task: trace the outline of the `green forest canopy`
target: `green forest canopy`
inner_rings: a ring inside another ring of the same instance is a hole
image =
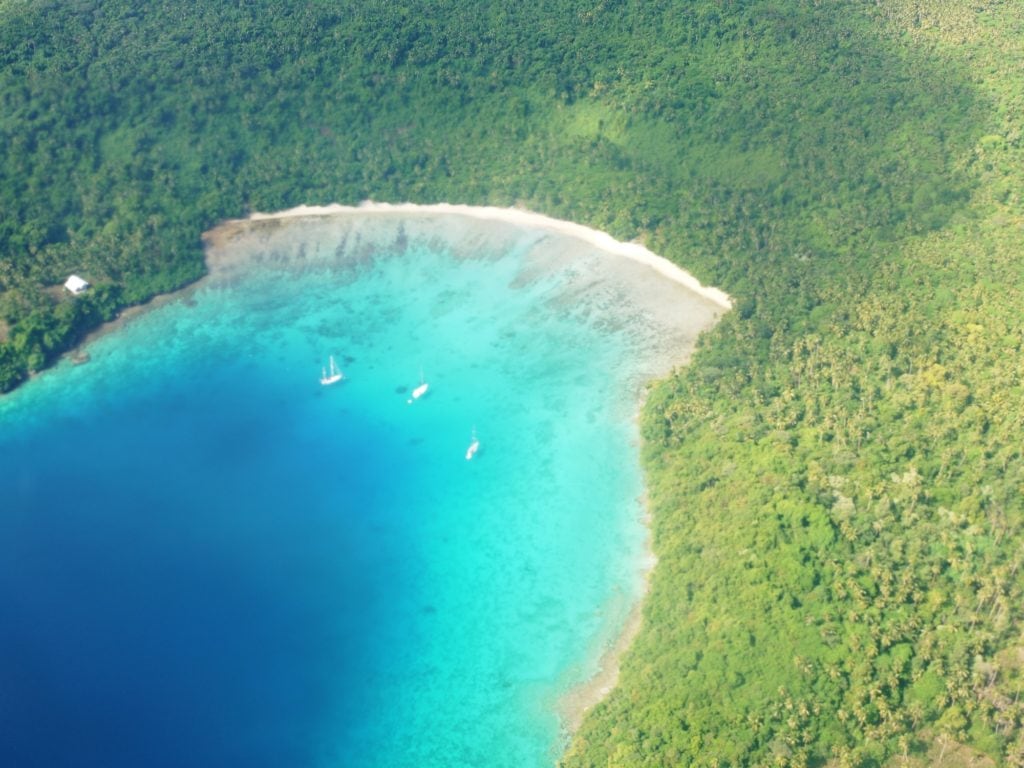
[[[213,2],[94,0],[61,3],[0,0],[0,389],[9,389],[52,362],[104,318],[203,275],[200,233],[221,219],[301,204],[375,200],[519,205],[638,239],[736,297],[738,307],[707,337],[692,364],[655,388],[643,416],[657,556],[643,632],[624,661],[619,688],[589,716],[563,759],[566,766],[663,766],[1024,764],[1022,611],[1024,355],[1022,351],[1024,8],[997,0],[674,1],[516,4],[459,2]],[[95,289],[73,300],[57,288],[74,271]]]

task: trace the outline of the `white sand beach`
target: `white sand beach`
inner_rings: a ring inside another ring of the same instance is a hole
[[[456,215],[484,221],[496,221],[536,230],[549,231],[577,239],[603,251],[630,259],[648,266],[663,276],[683,285],[692,291],[727,310],[732,308],[732,299],[720,289],[704,286],[685,270],[637,243],[627,243],[616,240],[607,233],[578,224],[519,209],[444,203],[425,205],[409,203],[394,204],[366,201],[358,206],[346,206],[338,204],[323,206],[301,206],[275,213],[253,213],[248,219],[252,221],[345,214],[374,215]]]

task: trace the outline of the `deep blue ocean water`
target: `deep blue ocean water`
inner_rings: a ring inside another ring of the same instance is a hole
[[[565,297],[565,274],[525,275],[522,253],[477,259],[416,242],[344,270],[330,263],[254,266],[241,278],[213,281],[89,344],[87,365],[61,364],[0,401],[0,766],[384,766],[540,766],[553,764],[563,741],[555,709],[560,695],[592,673],[600,647],[616,634],[641,590],[644,531],[629,363],[632,338],[614,314]],[[346,375],[344,383],[322,388],[317,378],[332,353]],[[407,402],[422,373],[431,390],[421,401]],[[474,429],[482,446],[473,462],[463,458]]]

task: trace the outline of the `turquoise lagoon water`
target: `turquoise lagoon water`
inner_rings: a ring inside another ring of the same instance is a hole
[[[555,711],[559,695],[594,672],[597,652],[619,629],[641,590],[644,552],[635,425],[634,318],[615,314],[609,295],[580,293],[571,269],[534,270],[521,243],[493,253],[404,238],[349,259],[345,236],[320,233],[314,245],[218,278],[90,344],[88,365],[62,364],[0,402],[0,760],[4,766],[537,766],[553,764],[564,739]],[[317,378],[332,353],[348,378],[323,388]],[[431,388],[423,399],[407,403],[422,371]],[[483,446],[473,462],[463,458],[474,428]],[[295,222],[288,237],[301,244],[303,222]],[[238,244],[236,250],[272,248],[267,242]]]

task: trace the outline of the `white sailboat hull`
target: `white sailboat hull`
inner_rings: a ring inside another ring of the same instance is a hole
[[[338,382],[343,379],[343,375],[336,365],[332,355],[329,359],[329,374],[327,368],[322,369],[322,375],[319,383],[323,386],[327,386]]]

